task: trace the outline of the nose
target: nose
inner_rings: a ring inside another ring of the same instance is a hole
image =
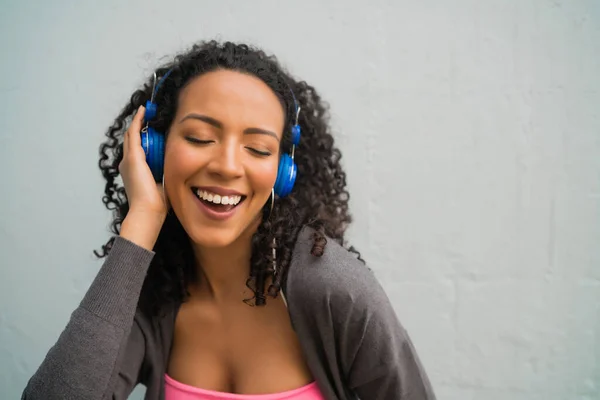
[[[243,175],[243,168],[240,144],[233,140],[223,142],[218,145],[218,149],[214,152],[211,160],[207,167],[208,168],[208,172],[214,175],[219,176],[224,179],[234,179]]]

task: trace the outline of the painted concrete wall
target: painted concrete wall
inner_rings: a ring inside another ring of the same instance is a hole
[[[331,106],[334,127],[348,173],[355,221],[349,236],[383,282],[402,321],[411,334],[440,399],[572,400],[600,398],[600,4],[597,0],[334,1],[136,1],[0,0],[0,131],[2,136],[0,167],[4,170],[0,203],[0,398],[17,399],[27,380],[53,344],[100,266],[90,252],[106,240],[109,215],[101,203],[103,184],[97,166],[97,148],[108,125],[134,89],[161,59],[199,40],[213,38],[248,41],[276,54],[293,73],[317,87]]]

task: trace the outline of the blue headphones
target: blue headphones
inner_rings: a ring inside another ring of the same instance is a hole
[[[154,81],[151,99],[146,102],[144,119],[145,125],[141,132],[142,140],[142,146],[146,155],[146,161],[150,168],[156,182],[161,182],[163,178],[164,166],[164,134],[148,126],[148,122],[157,116],[157,105],[154,101],[157,92],[164,81],[171,74],[172,70],[170,70],[157,82],[156,73],[154,73]],[[294,161],[295,148],[299,144],[301,135],[301,130],[298,120],[301,108],[297,102],[293,92],[291,92],[294,101],[295,113],[295,117],[294,124],[291,129],[292,137],[292,148],[290,154],[283,153],[279,163],[276,181],[274,187],[274,192],[280,197],[285,197],[291,192],[294,186],[297,174],[297,166]]]

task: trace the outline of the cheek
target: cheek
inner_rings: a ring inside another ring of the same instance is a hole
[[[199,165],[205,162],[197,151],[193,151],[192,147],[178,140],[172,140],[171,142],[167,142],[165,153],[165,173],[167,173],[171,176],[179,176],[184,177],[190,173],[195,171],[198,169]]]
[[[275,183],[277,175],[278,160],[277,157],[273,157],[273,160],[262,162],[258,165],[253,165],[253,167],[248,170],[249,179],[252,183],[256,192],[266,192],[269,194]]]

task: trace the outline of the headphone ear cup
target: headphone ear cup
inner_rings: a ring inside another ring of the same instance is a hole
[[[157,112],[157,104],[152,102],[149,99],[146,103],[145,108],[144,122],[147,122],[151,120],[156,116]]]
[[[279,164],[277,178],[274,186],[274,190],[276,194],[280,197],[284,197],[288,195],[292,190],[296,179],[297,171],[297,167],[292,158],[287,154],[282,154]]]
[[[146,155],[146,161],[151,171],[156,182],[160,182],[162,181],[164,166],[164,135],[149,126],[147,129],[147,133],[142,132],[141,135],[142,146]]]

